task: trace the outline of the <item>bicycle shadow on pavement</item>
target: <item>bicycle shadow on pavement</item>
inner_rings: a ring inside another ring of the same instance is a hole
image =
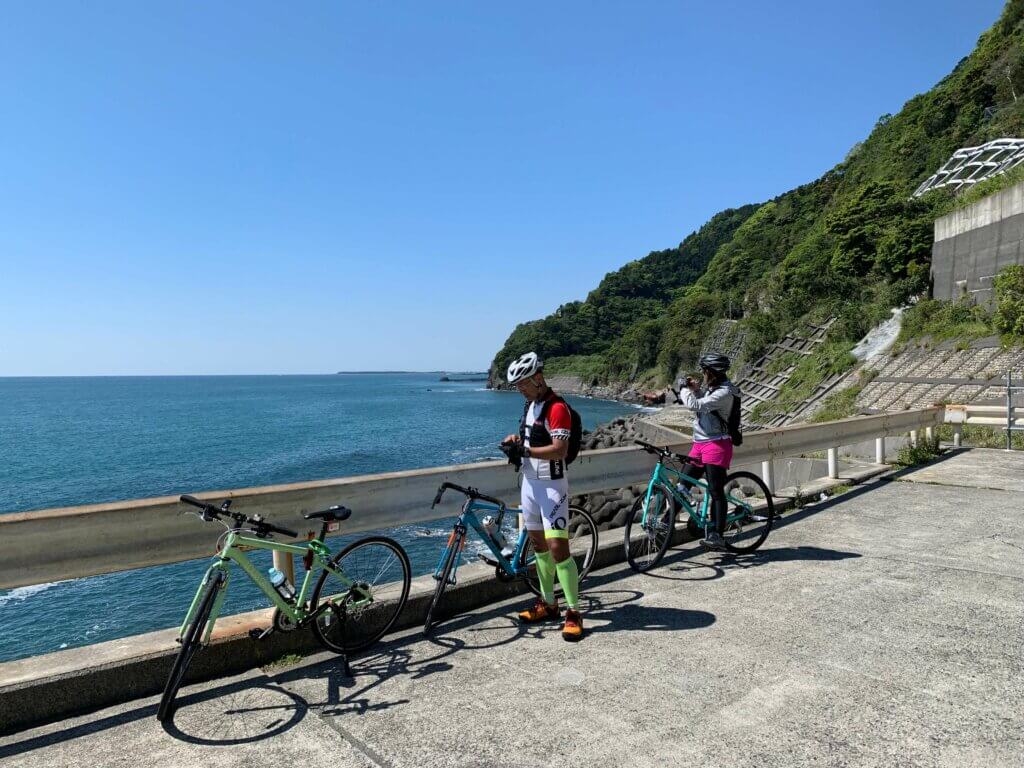
[[[162,724],[164,730],[174,738],[191,744],[213,746],[230,746],[251,743],[277,736],[291,729],[304,718],[309,708],[308,704],[301,696],[270,680],[255,683],[251,678],[228,685],[195,692],[179,698],[173,718]]]
[[[185,695],[179,699],[177,712],[171,722],[156,724],[157,703],[149,704],[98,719],[91,719],[51,732],[0,745],[0,760],[52,745],[85,737],[151,718],[155,727],[160,727],[175,739],[198,745],[221,746],[239,745],[260,741],[277,736],[291,729],[305,717],[309,707],[303,698],[270,680],[249,677],[227,684]]]
[[[673,581],[710,581],[721,578],[730,570],[743,569],[776,563],[795,561],[816,561],[829,562],[862,557],[860,553],[830,549],[807,545],[773,547],[768,544],[751,553],[710,552],[697,543],[697,551],[690,548],[685,551],[677,548],[670,551],[659,566],[644,574],[648,577]]]

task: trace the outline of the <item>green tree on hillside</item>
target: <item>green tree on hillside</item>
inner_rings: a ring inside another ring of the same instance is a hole
[[[656,360],[662,380],[691,365],[714,322],[728,315],[739,318],[747,339],[744,357],[751,361],[772,343],[804,322],[839,317],[830,334],[835,343],[851,341],[888,316],[889,310],[926,290],[934,219],[953,206],[952,192],[937,189],[921,199],[911,199],[912,192],[958,148],[1005,136],[1024,136],[1024,26],[1024,0],[1008,0],[999,21],[981,36],[974,51],[928,92],[912,97],[897,114],[880,117],[870,135],[821,178],[785,193],[755,209],[749,207],[719,214],[677,249],[653,254],[607,277],[585,302],[567,305],[550,317],[517,327],[494,360],[497,367],[525,348],[535,348],[550,356],[587,355],[588,371],[601,370],[606,378],[635,376]],[[1009,306],[1004,314],[1007,323],[1016,310]],[[994,116],[986,117],[986,109],[995,106]]]

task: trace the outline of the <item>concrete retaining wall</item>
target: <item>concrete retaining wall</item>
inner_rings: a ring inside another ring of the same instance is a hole
[[[992,279],[1004,267],[1014,264],[1024,264],[1024,183],[1020,183],[936,220],[931,272],[933,281],[933,297],[952,301],[968,295],[978,303],[987,304],[993,300]]]

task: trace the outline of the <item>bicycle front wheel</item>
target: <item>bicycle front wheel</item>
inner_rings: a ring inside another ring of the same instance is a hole
[[[576,560],[581,585],[593,565],[598,546],[599,535],[596,523],[589,512],[579,507],[572,506],[569,510],[567,529],[570,554]],[[526,568],[526,583],[531,592],[538,596],[542,596],[535,565],[535,551],[532,540],[528,538],[523,550],[519,565]],[[554,584],[554,593],[559,596],[564,590],[556,577]]]
[[[194,655],[200,646],[203,635],[217,597],[224,582],[224,573],[218,570],[208,582],[192,619],[181,638],[181,647],[172,667],[158,710],[157,719],[163,723],[172,717],[176,708],[175,699]]]
[[[772,494],[762,479],[753,473],[741,471],[728,474],[725,484],[725,489],[727,504],[727,521],[722,535],[727,549],[735,553],[745,553],[754,551],[762,545],[771,530],[774,519],[774,507]]]
[[[644,572],[651,569],[661,560],[671,543],[675,526],[676,502],[670,489],[665,485],[660,483],[651,488],[649,496],[641,496],[637,498],[626,520],[624,536],[625,556],[633,571]]]
[[[411,584],[411,567],[407,554],[398,543],[388,537],[374,536],[354,542],[343,549],[329,563],[337,572],[324,568],[310,598],[310,610],[314,611],[326,601],[327,607],[311,625],[315,637],[326,648],[336,653],[351,653],[367,648],[378,640],[393,626],[406,602]]]
[[[441,598],[456,562],[460,555],[460,552],[465,535],[454,531],[449,542],[443,565],[440,570],[439,576],[435,574],[437,581],[436,589],[427,612],[424,623],[424,635],[429,636],[432,632]]]

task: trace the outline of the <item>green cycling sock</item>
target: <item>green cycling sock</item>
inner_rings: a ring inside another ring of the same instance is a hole
[[[579,574],[577,565],[574,558],[570,557],[563,561],[556,564],[556,568],[559,581],[562,586],[568,608],[574,610],[578,610],[579,580]]]
[[[555,603],[554,591],[554,582],[556,569],[556,565],[550,551],[546,551],[536,553],[535,563],[541,592],[541,597],[547,604],[552,605]]]

